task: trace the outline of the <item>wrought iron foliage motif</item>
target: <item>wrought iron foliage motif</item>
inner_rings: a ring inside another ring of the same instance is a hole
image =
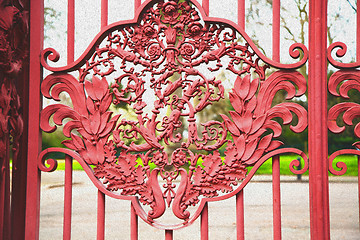
[[[8,167],[4,166],[6,161],[9,145],[12,145],[13,157],[13,164],[15,167],[19,148],[19,142],[23,129],[23,121],[20,109],[21,105],[19,96],[16,90],[16,82],[25,60],[28,56],[26,37],[28,33],[28,12],[20,10],[22,9],[21,4],[14,0],[11,4],[6,1],[2,1],[0,4],[0,158],[3,172]]]
[[[360,104],[353,102],[341,102],[330,108],[328,115],[328,126],[331,131],[335,133],[340,133],[344,131],[347,126],[352,126],[355,119],[360,117]],[[329,79],[328,85],[329,87],[329,91],[332,95],[341,97],[345,99],[350,99],[348,93],[352,88],[360,92],[360,71],[355,69],[344,69],[333,73]],[[358,155],[360,156],[360,151],[358,150],[360,147],[360,141],[353,143],[354,149],[345,149],[334,152],[329,158],[329,171],[333,174],[337,175],[341,175],[345,174],[347,170],[347,165],[343,162],[339,162],[335,165],[340,169],[338,170],[334,169],[333,164],[334,159],[338,156],[343,154]],[[358,122],[354,128],[354,133],[356,137],[360,138],[360,124]],[[340,117],[346,125],[344,126],[338,126],[336,120]],[[342,65],[339,63],[340,67]]]
[[[45,97],[59,101],[59,94],[65,92],[70,95],[72,107],[60,103],[47,106],[41,113],[41,128],[47,132],[55,131],[56,127],[63,125],[63,134],[69,138],[62,143],[79,154],[78,160],[94,166],[93,173],[106,189],[105,193],[112,196],[137,196],[141,204],[151,206],[144,219],[150,224],[163,215],[166,209],[171,207],[174,215],[183,221],[180,226],[189,223],[191,215],[187,208],[199,205],[200,200],[234,192],[238,183],[247,177],[247,166],[254,166],[266,153],[270,154],[284,144],[274,138],[281,136],[281,125],[274,118],[281,118],[284,124],[290,124],[295,113],[299,122],[290,128],[295,132],[302,132],[307,127],[307,111],[301,106],[292,102],[285,102],[272,106],[273,98],[279,90],[287,91],[287,99],[303,95],[306,90],[306,80],[299,72],[291,70],[279,70],[266,77],[265,71],[270,66],[248,38],[242,38],[237,29],[228,22],[202,20],[196,3],[189,1],[155,1],[149,3],[142,11],[137,22],[117,23],[103,32],[105,37],[94,40],[95,45],[73,64],[59,69],[48,66],[46,59],[55,60],[59,57],[53,49],[43,50],[42,63],[45,68],[55,72],[44,79],[41,89]],[[225,98],[229,98],[233,111],[221,115],[222,121],[212,120],[201,122],[196,116],[208,106]],[[226,69],[236,75],[232,90],[227,94],[222,81],[208,75]],[[134,109],[134,116],[123,114],[114,114],[115,108]],[[46,171],[55,170],[45,166],[42,156],[39,168]],[[78,69],[79,79],[66,73]],[[291,49],[300,48],[307,57],[306,49],[298,44]],[[225,157],[221,156],[219,149],[224,149]],[[52,117],[55,127],[48,124]],[[300,63],[290,68],[299,67],[306,59]]]

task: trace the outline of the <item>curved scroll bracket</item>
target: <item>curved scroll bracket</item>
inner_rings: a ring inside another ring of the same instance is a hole
[[[333,163],[336,157],[340,156],[341,155],[358,155],[356,156],[360,157],[360,152],[359,150],[351,149],[344,149],[342,150],[337,151],[330,155],[329,160],[329,169],[330,173],[331,173],[338,176],[344,175],[347,171],[347,167],[346,163],[342,162],[338,162],[336,163],[336,167],[340,169],[338,170],[333,167]]]
[[[347,52],[347,47],[345,43],[341,42],[333,42],[328,48],[327,54],[328,54],[327,58],[331,65],[332,65],[337,68],[342,69],[347,69],[356,68],[360,67],[360,61],[359,61],[352,63],[343,63],[336,60],[331,56],[331,53],[337,49],[335,55],[339,58],[344,57]]]

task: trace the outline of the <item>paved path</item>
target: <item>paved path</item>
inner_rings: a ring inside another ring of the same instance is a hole
[[[358,220],[357,178],[331,178],[330,189],[331,240],[360,240],[360,234]],[[295,182],[295,176],[282,177],[281,190],[282,200],[282,236],[284,240],[291,239],[297,240],[310,239],[310,233],[308,183],[306,179],[302,182]],[[272,239],[272,189],[270,176],[256,176],[245,188],[244,196],[245,200],[245,237],[250,240],[263,239]],[[74,171],[73,202],[72,239],[96,239],[96,204],[97,190],[88,179],[85,173],[81,171]],[[42,188],[40,234],[41,240],[62,239],[63,185],[63,172],[59,171],[51,173],[42,173],[43,184]],[[220,239],[224,240],[231,239],[236,239],[235,212],[235,198],[209,204],[209,221],[210,225],[209,238],[215,240]],[[106,197],[106,239],[130,239],[129,224],[130,214],[130,204],[126,201],[112,199]],[[139,219],[139,240],[157,240],[164,239],[164,232],[151,227]],[[174,239],[190,240],[200,239],[199,230],[199,222],[198,220],[191,226],[174,232]]]

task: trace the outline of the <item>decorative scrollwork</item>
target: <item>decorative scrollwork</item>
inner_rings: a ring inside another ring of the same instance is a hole
[[[349,99],[348,92],[352,89],[360,91],[360,71],[352,69],[344,69],[336,72],[330,77],[328,85],[329,85],[329,91],[332,95],[337,96],[341,96],[342,98]],[[341,102],[330,108],[328,115],[328,126],[329,130],[335,133],[340,133],[344,131],[346,127],[344,126],[338,126],[336,120],[340,117],[347,126],[353,125],[353,120],[360,117],[360,104],[352,102]],[[358,150],[360,147],[360,141],[353,143],[353,146],[357,149],[344,149],[337,151],[330,155],[329,160],[329,170],[332,174],[337,175],[343,175],[347,172],[347,167],[346,163],[342,162],[337,162],[336,167],[340,169],[338,170],[333,167],[333,162],[336,157],[342,155],[356,155],[360,156],[360,151]],[[360,138],[360,123],[357,123],[354,128],[354,133],[356,137]],[[343,47],[342,48],[343,52],[338,53],[342,56],[346,53],[346,46],[340,43],[336,43]],[[348,65],[344,66],[339,64],[339,67],[344,68],[349,67]]]
[[[332,52],[337,48],[338,48],[336,51],[336,56],[340,58],[344,56],[346,56],[345,55],[347,51],[347,47],[345,43],[341,42],[333,42],[328,48],[328,55],[327,57],[329,62],[335,67],[341,69],[347,69],[356,68],[360,67],[360,62],[348,63],[343,63],[335,60],[331,55]]]
[[[336,157],[340,156],[341,155],[355,155],[360,156],[360,151],[355,149],[344,149],[337,151],[330,155],[329,160],[329,171],[333,174],[339,176],[343,175],[345,174],[347,170],[347,166],[346,163],[342,162],[338,162],[336,163],[336,167],[340,169],[338,170],[337,170],[333,167],[333,163]]]
[[[336,72],[330,77],[329,82],[329,92],[335,96],[340,96],[346,99],[349,99],[348,92],[350,89],[354,89],[360,91],[360,71],[356,70],[341,70]],[[360,104],[351,102],[344,102],[338,104],[334,106],[329,110],[328,117],[328,126],[331,131],[335,133],[340,133],[345,130],[345,126],[337,126],[336,119],[343,113],[342,119],[346,125],[352,125],[354,119],[360,117]],[[357,137],[360,138],[360,125],[359,123],[354,127],[354,132]],[[355,147],[360,148],[360,141],[353,144]]]
[[[54,60],[58,57],[53,49],[44,50],[42,57],[43,65],[50,70],[57,72],[46,77],[41,85],[43,96],[59,101],[59,94],[65,92],[71,97],[72,107],[61,104],[48,105],[41,113],[41,128],[47,132],[55,131],[56,127],[63,125],[63,135],[69,138],[62,143],[76,152],[84,164],[93,165],[92,181],[107,194],[118,198],[136,196],[141,205],[150,207],[145,220],[153,225],[170,206],[175,216],[182,220],[181,227],[194,220],[188,208],[199,205],[200,200],[225,196],[234,192],[237,185],[246,178],[247,166],[255,165],[266,156],[283,152],[275,150],[283,144],[273,138],[281,136],[281,125],[274,118],[281,118],[284,124],[290,124],[295,114],[298,119],[297,125],[289,127],[296,132],[302,132],[307,126],[307,114],[305,109],[296,103],[286,102],[272,106],[273,98],[279,90],[287,91],[287,99],[303,95],[306,90],[306,79],[299,73],[292,70],[276,71],[267,78],[265,73],[269,66],[253,44],[244,37],[246,43],[240,44],[237,29],[229,23],[202,21],[192,1],[157,1],[144,9],[138,22],[108,27],[106,37],[94,40],[97,44],[84,54],[82,59],[60,70],[48,66],[45,59],[50,57]],[[197,116],[209,106],[227,97],[234,110],[216,120],[201,122]],[[214,77],[206,77],[221,69],[226,69],[235,76],[234,87],[228,96],[222,81]],[[304,50],[301,45],[295,45],[290,52],[293,57],[299,57],[298,47]],[[67,73],[74,70],[79,70],[79,80]],[[113,115],[114,109],[125,108],[125,113]],[[56,126],[49,124],[51,117]],[[224,149],[224,158],[219,152]],[[251,80],[253,74],[258,77]]]

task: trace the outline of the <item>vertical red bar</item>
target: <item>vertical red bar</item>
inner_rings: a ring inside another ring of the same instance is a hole
[[[68,16],[67,34],[67,63],[69,64],[73,62],[74,61],[75,35],[75,0],[68,0]]]
[[[9,133],[5,133],[4,139],[5,143],[5,147],[6,151],[4,155],[4,158],[0,158],[1,162],[1,166],[0,185],[0,236],[3,239],[10,239],[10,180],[9,151],[10,148],[9,143],[10,139],[9,138]]]
[[[244,190],[241,190],[236,196],[236,218],[237,236],[237,240],[243,240],[245,239],[244,226]]]
[[[272,6],[273,10],[273,20],[272,25],[273,23],[272,35],[273,39],[272,40],[272,56],[273,60],[279,62],[280,60],[280,0],[273,0]]]
[[[281,238],[281,203],[280,182],[280,166],[279,155],[277,155],[272,158],[272,178],[273,198],[273,230],[274,240],[280,240]]]
[[[108,25],[108,0],[101,0],[101,29],[102,29],[106,26]]]
[[[356,157],[358,158],[358,196],[359,212],[359,230],[360,228],[360,156]]]
[[[245,30],[245,0],[238,0],[238,23],[240,27],[244,30]]]
[[[173,240],[173,230],[165,230],[165,240]]]
[[[357,15],[357,19],[356,30],[357,28],[356,37],[356,51],[357,61],[360,61],[360,15],[358,11],[357,10],[356,17]],[[357,1],[357,9],[360,9],[360,1]]]
[[[201,216],[201,234],[201,240],[208,240],[208,203],[206,203],[202,211]]]
[[[328,149],[327,102],[327,7],[327,0],[309,0],[309,60],[308,95],[308,106],[309,118],[308,122],[309,144],[309,180],[310,214],[310,225],[311,239],[315,240],[319,239],[324,240],[330,239],[329,202],[328,161]]]
[[[138,238],[138,217],[136,213],[135,209],[132,203],[131,204],[131,240],[137,240]]]
[[[97,209],[97,240],[104,240],[105,238],[105,194],[98,190]]]
[[[28,103],[29,107],[27,127],[28,129],[27,141],[28,145],[27,158],[28,163],[27,166],[26,216],[25,231],[25,240],[37,240],[39,236],[40,186],[41,177],[37,162],[37,157],[41,148],[41,136],[39,127],[41,102],[40,88],[40,84],[42,77],[42,71],[40,63],[40,54],[43,47],[44,5],[44,0],[32,0],[30,3],[30,42],[29,89],[29,98]]]
[[[65,172],[64,201],[64,208],[63,229],[63,239],[66,240],[70,240],[71,238],[71,223],[72,203],[72,175],[73,171],[72,164],[73,159],[69,156],[67,154],[65,157]]]
[[[209,0],[202,0],[202,6],[204,10],[208,17],[209,15]]]
[[[138,8],[139,8],[141,4],[141,0],[135,0],[134,5],[134,12],[136,16],[136,12]]]

